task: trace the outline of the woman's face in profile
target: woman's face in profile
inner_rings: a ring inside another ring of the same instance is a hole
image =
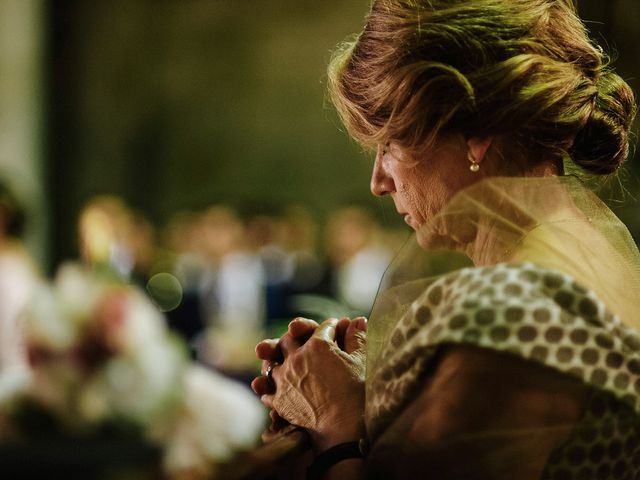
[[[481,178],[479,173],[471,172],[469,168],[468,149],[467,144],[461,136],[452,136],[440,140],[433,146],[418,155],[409,153],[393,142],[385,146],[378,146],[371,179],[371,191],[375,196],[391,195],[397,211],[416,232],[446,204],[455,193]]]

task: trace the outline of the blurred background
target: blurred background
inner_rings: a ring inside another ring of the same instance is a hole
[[[205,361],[225,368],[227,356],[239,364],[254,361],[233,350],[244,351],[254,337],[236,341],[243,333],[224,334],[242,324],[251,332],[279,325],[295,314],[367,313],[386,264],[408,235],[390,202],[373,198],[368,191],[371,157],[347,138],[326,98],[326,67],[335,44],[361,28],[369,0],[325,0],[321,2],[293,0],[0,0],[0,174],[15,192],[26,213],[25,242],[41,272],[51,276],[64,261],[79,259],[88,264],[104,264],[150,292],[172,326],[187,338]],[[594,38],[614,57],[619,72],[638,92],[640,61],[640,2],[636,0],[579,0],[578,6]],[[637,241],[640,237],[639,162],[630,159],[623,174],[600,194],[625,221]],[[212,338],[203,333],[205,327],[220,331]]]

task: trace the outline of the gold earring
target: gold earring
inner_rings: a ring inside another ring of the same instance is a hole
[[[470,151],[468,153],[468,159],[471,163],[470,167],[469,167],[471,171],[475,173],[479,171],[480,170],[480,166],[475,159]]]

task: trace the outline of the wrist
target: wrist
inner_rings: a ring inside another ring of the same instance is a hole
[[[320,424],[316,428],[308,429],[312,449],[315,455],[341,443],[356,441],[366,437],[366,432],[362,412],[354,413],[325,416]]]
[[[317,455],[312,463],[307,469],[306,476],[306,480],[319,480],[325,477],[326,474],[340,463],[339,471],[335,473],[341,475],[337,478],[343,478],[343,474],[347,472],[361,472],[361,466],[366,454],[364,446],[364,440],[353,441],[337,444]],[[350,474],[349,478],[353,477]]]

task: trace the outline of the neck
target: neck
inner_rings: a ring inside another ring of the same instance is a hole
[[[547,160],[540,163],[524,172],[523,176],[528,177],[542,177],[557,176],[562,174],[563,172],[562,164],[551,160]]]
[[[511,250],[511,243],[505,243],[503,238],[504,232],[500,235],[495,234],[495,226],[492,221],[485,220],[478,225],[477,233],[474,242],[468,245],[466,253],[476,266],[480,267],[508,261],[513,253]]]

